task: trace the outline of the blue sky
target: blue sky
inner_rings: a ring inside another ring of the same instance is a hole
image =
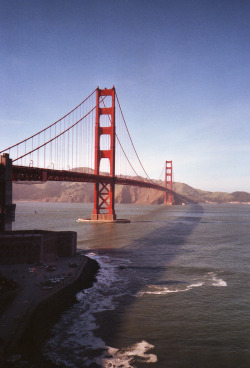
[[[102,88],[115,86],[131,134],[139,155],[147,171],[152,178],[158,178],[165,160],[173,160],[174,179],[204,190],[232,192],[238,190],[250,191],[250,2],[246,0],[120,0],[112,1],[84,0],[0,0],[0,78],[0,124],[1,128],[0,145],[2,149],[49,125],[74,107],[98,86]]]

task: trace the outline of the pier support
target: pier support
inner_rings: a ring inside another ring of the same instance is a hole
[[[16,205],[12,203],[12,161],[9,157],[9,154],[5,153],[2,155],[0,155],[0,232],[8,231],[12,231],[12,222],[15,221],[15,211]]]
[[[166,205],[173,205],[173,201],[172,186],[173,173],[172,166],[172,160],[170,161],[166,161],[165,170],[165,187],[170,190],[165,193],[165,197],[164,202]]]

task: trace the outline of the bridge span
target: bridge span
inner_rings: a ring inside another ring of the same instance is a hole
[[[75,108],[51,125],[35,134],[1,151],[0,172],[0,231],[11,229],[11,224],[14,219],[15,207],[12,202],[12,181],[33,182],[59,181],[80,182],[89,182],[94,184],[94,207],[91,219],[96,221],[105,219],[109,221],[116,220],[114,195],[115,195],[115,184],[129,185],[159,190],[165,192],[165,204],[173,204],[172,175],[172,161],[165,161],[165,185],[159,185],[149,177],[143,166],[132,140],[114,87],[110,89],[102,89],[98,88]]]

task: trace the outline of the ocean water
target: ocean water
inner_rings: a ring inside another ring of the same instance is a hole
[[[61,315],[59,322],[52,328],[51,333],[43,349],[43,353],[46,358],[60,367],[82,368],[86,367],[121,368],[178,368],[237,368],[250,367],[250,205],[215,205],[159,206],[117,205],[116,210],[119,218],[131,218],[130,224],[104,224],[76,223],[78,217],[89,217],[92,210],[92,204],[32,203],[18,202],[14,229],[34,228],[57,230],[75,230],[78,234],[78,246],[84,254],[97,260],[101,267],[93,287],[77,293],[77,303]]]

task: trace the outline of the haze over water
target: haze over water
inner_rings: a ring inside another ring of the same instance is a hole
[[[77,217],[90,217],[92,209],[91,204],[33,203],[21,202],[17,204],[15,229],[36,228],[51,230],[74,230],[78,232],[78,248],[101,264],[101,268],[93,287],[77,294],[78,302],[62,315],[59,322],[52,328],[51,335],[43,350],[45,356],[60,367],[80,368],[85,367],[111,367],[202,368],[220,367],[233,368],[242,368],[250,366],[249,265],[250,257],[249,243],[250,239],[250,205],[195,205],[166,207],[158,206],[117,205],[118,218],[131,218],[131,224],[82,224],[76,222]]]

